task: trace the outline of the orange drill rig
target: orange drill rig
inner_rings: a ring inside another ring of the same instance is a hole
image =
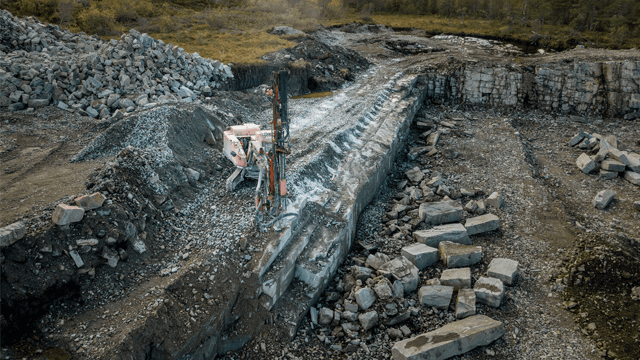
[[[290,154],[290,143],[289,122],[287,110],[287,71],[279,71],[272,74],[272,95],[273,109],[272,130],[261,130],[259,125],[249,123],[230,127],[224,134],[224,146],[223,151],[226,157],[235,165],[236,169],[226,182],[226,190],[230,192],[247,177],[258,180],[255,193],[256,220],[259,225],[269,226],[285,216],[291,216],[296,214],[285,214],[284,209],[286,205],[285,201],[287,194],[286,173],[286,155]],[[265,215],[273,219],[268,223],[262,223]]]

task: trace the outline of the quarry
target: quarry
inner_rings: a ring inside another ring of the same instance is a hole
[[[446,35],[429,36],[417,29],[393,29],[378,25],[347,24],[306,33],[287,27],[273,28],[274,35],[295,36],[296,46],[265,55],[263,65],[244,68],[202,57],[133,30],[110,42],[28,18],[16,18],[3,9],[0,15],[0,230],[2,359],[558,359],[638,359],[640,351],[640,51],[583,48],[559,52],[525,52],[515,45],[494,40]],[[228,192],[225,181],[237,168],[223,153],[223,135],[230,127],[250,123],[267,128],[273,118],[270,78],[275,71],[286,71],[290,144],[286,165],[286,216],[264,227],[256,223],[255,180],[247,179]]]

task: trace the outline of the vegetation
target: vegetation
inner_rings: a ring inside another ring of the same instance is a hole
[[[561,49],[572,47],[578,44],[612,48],[640,47],[640,1],[636,0],[0,0],[0,7],[8,9],[16,16],[37,16],[43,21],[59,24],[70,29],[109,38],[133,28],[205,56],[235,63],[259,63],[262,55],[294,44],[286,39],[265,32],[276,25],[288,25],[304,31],[314,30],[320,24],[327,26],[354,21],[383,24],[398,28],[421,28],[432,34],[441,33],[487,36],[513,40],[541,47]]]

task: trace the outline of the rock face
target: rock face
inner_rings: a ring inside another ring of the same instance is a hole
[[[438,249],[431,247],[421,243],[416,243],[411,245],[403,247],[401,251],[401,254],[416,266],[419,270],[423,270],[425,268],[434,264],[438,261]]]
[[[448,241],[463,244],[472,245],[466,229],[462,224],[456,223],[458,224],[451,224],[436,226],[431,229],[414,231],[413,236],[414,240],[423,243],[428,246],[435,247],[442,241]]]
[[[52,220],[56,225],[64,226],[74,222],[80,222],[84,216],[85,210],[82,208],[77,206],[73,206],[62,204],[58,204],[52,216]]]
[[[477,217],[471,218],[466,220],[465,227],[469,235],[474,235],[498,229],[500,225],[499,219],[496,215],[490,214],[486,214]]]
[[[466,245],[458,244],[450,242],[441,242],[439,246],[440,256],[447,267],[452,268],[469,266],[478,263],[482,257],[482,247],[478,246]]]
[[[397,342],[392,349],[392,355],[394,360],[434,360],[446,359],[458,355],[463,354],[479,346],[485,346],[498,339],[504,335],[504,328],[502,322],[497,321],[483,315],[475,315],[462,320],[455,321],[436,330],[408,339]]]
[[[419,216],[421,220],[425,222],[425,224],[436,225],[447,223],[460,221],[462,215],[463,209],[462,205],[456,201],[452,200],[444,201],[429,203],[424,203],[419,206]]]

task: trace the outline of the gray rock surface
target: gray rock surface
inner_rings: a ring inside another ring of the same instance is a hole
[[[476,311],[475,302],[476,304],[476,297],[474,289],[460,289],[458,293],[456,301],[455,315],[457,319],[462,319],[470,316],[475,315]]]
[[[392,355],[394,360],[437,360],[446,359],[458,355],[463,354],[477,347],[487,345],[503,336],[505,331],[502,322],[494,320],[484,315],[477,315],[450,323],[436,330],[408,339],[397,342],[392,349]]]
[[[23,238],[26,233],[26,228],[24,222],[17,222],[6,226],[0,229],[0,248],[2,248],[11,245],[17,241]]]
[[[463,289],[467,288],[471,288],[471,268],[460,268],[458,269],[447,269],[442,272],[440,279],[441,284],[444,285],[454,287],[455,290]]]
[[[411,262],[420,270],[422,270],[425,268],[434,264],[438,261],[439,255],[438,249],[428,246],[422,243],[415,243],[410,245],[406,246],[401,249],[401,255],[408,259]]]
[[[486,277],[482,277],[475,282],[473,290],[475,291],[477,301],[493,307],[499,307],[501,303],[505,293],[504,286],[501,280],[496,278]]]
[[[424,306],[434,307],[438,309],[444,309],[448,308],[453,294],[454,289],[452,286],[438,285],[433,285],[431,286],[424,286],[419,289],[418,294],[418,300],[421,305]]]
[[[576,161],[576,164],[581,171],[586,174],[588,174],[593,171],[594,171],[597,165],[596,164],[587,154],[584,153],[580,155]]]
[[[440,242],[439,247],[440,257],[444,263],[449,268],[466,267],[478,263],[482,257],[482,247],[478,246],[460,244],[449,242]]]
[[[405,257],[401,256],[396,258],[380,267],[378,272],[390,278],[399,279],[403,285],[405,294],[411,293],[417,289],[419,278],[419,269]]]
[[[370,288],[361,288],[354,293],[355,299],[357,303],[362,310],[366,310],[370,308],[377,299],[376,293]]]
[[[499,218],[495,215],[491,214],[487,214],[467,219],[465,223],[465,227],[469,235],[474,235],[495,230],[499,228],[500,224]]]
[[[593,206],[601,210],[607,207],[614,198],[616,196],[616,192],[612,190],[607,189],[607,190],[600,191],[595,197],[593,201]]]
[[[443,201],[430,203],[424,203],[419,206],[419,216],[421,220],[425,222],[425,224],[436,225],[460,221],[462,216],[463,208],[459,202],[452,200]]]
[[[502,258],[495,258],[490,261],[489,267],[486,274],[490,277],[496,278],[502,281],[506,285],[510,286],[513,285],[516,279],[519,264],[518,261]]]

